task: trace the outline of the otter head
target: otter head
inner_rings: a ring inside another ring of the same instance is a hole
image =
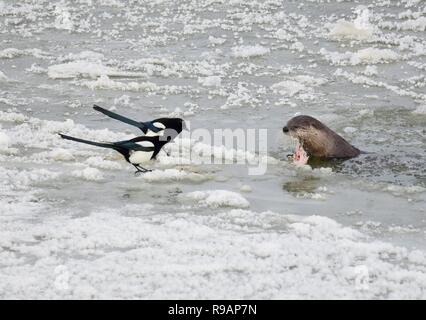
[[[328,148],[327,144],[329,140],[325,136],[329,131],[330,129],[316,119],[312,117],[304,115],[300,115],[292,118],[287,123],[283,130],[284,133],[289,135],[294,138],[298,139],[299,143],[306,151],[310,155],[318,157],[328,157],[327,152]]]

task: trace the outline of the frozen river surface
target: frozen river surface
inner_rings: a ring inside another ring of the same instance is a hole
[[[426,2],[421,0],[327,1],[224,0],[162,1],[88,0],[68,1],[0,1],[0,298],[276,298],[426,298]],[[149,167],[155,171],[135,177],[134,170],[117,153],[59,139],[58,132],[99,141],[115,141],[135,136],[138,130],[102,116],[91,108],[94,103],[142,121],[164,116],[184,117],[192,129],[267,129],[267,158],[253,153],[228,149],[183,135]],[[298,113],[315,116],[359,148],[371,153],[345,162],[298,167],[286,159],[294,149],[294,142],[281,133],[285,122]],[[268,163],[264,175],[249,175],[247,164],[218,164],[222,158],[230,162],[247,157]],[[215,164],[196,164],[190,155],[194,149],[207,159],[218,160]]]

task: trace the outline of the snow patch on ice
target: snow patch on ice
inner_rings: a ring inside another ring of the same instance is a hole
[[[95,157],[90,157],[86,159],[85,163],[92,167],[95,167],[108,170],[118,170],[122,169],[122,167],[119,163],[114,161],[106,160],[99,156],[93,156]]]
[[[107,89],[127,91],[147,91],[149,92],[158,90],[159,88],[155,83],[149,82],[144,82],[140,83],[134,82],[125,82],[115,81],[109,78],[108,75],[102,74],[97,80],[93,81],[82,81],[78,83],[89,88],[93,90],[98,89]]]
[[[9,80],[7,76],[1,71],[0,72],[0,82],[8,82]]]
[[[73,22],[71,14],[64,4],[65,3],[61,3],[55,8],[54,12],[56,15],[55,21],[54,22],[53,27],[57,29],[62,30],[72,31],[74,28],[74,22]]]
[[[347,52],[343,53],[337,52],[332,52],[325,49],[321,48],[319,52],[330,62],[334,65],[352,65],[369,64],[388,63],[396,61],[402,58],[399,54],[394,51],[389,49],[385,49],[373,48],[369,48],[361,49],[355,52]]]
[[[145,181],[152,182],[159,182],[163,183],[166,182],[181,181],[185,182],[186,181],[198,183],[210,179],[210,177],[202,174],[175,169],[167,169],[165,170],[156,170],[143,174],[142,176]]]
[[[290,78],[290,77],[286,80],[273,84],[271,88],[274,92],[279,94],[285,97],[291,97],[302,94],[300,97],[304,99],[314,99],[314,92],[313,87],[322,85],[328,81],[323,78],[317,78],[312,76],[306,75],[299,75]]]
[[[17,57],[30,55],[33,56],[37,58],[43,59],[48,58],[49,54],[37,48],[27,49],[7,48],[6,49],[0,50],[0,59],[12,59]]]
[[[62,148],[55,148],[54,150],[50,151],[50,158],[56,161],[70,161],[74,160],[74,158],[73,153],[69,150]]]
[[[209,190],[207,191],[196,191],[184,194],[179,196],[180,200],[195,202],[199,204],[215,208],[220,207],[225,207],[246,208],[250,206],[250,203],[242,196],[238,193],[230,191],[224,190]]]
[[[226,39],[224,38],[222,38],[211,36],[210,35],[208,39],[211,44],[216,45],[221,45],[225,43],[226,41]]]
[[[367,65],[363,72],[362,73],[367,76],[376,76],[378,73],[377,66],[371,65]]]
[[[275,83],[271,88],[276,92],[282,95],[291,97],[298,93],[306,90],[307,88],[305,85],[296,81],[288,80],[283,81],[278,83]]]
[[[80,218],[66,213],[52,218],[46,217],[40,222],[23,224],[19,221],[0,224],[1,244],[0,258],[4,267],[0,275],[0,292],[6,298],[36,298],[165,299],[215,299],[277,299],[294,298],[317,299],[323,297],[339,299],[425,299],[424,290],[426,257],[423,251],[410,250],[387,243],[371,240],[358,231],[343,226],[331,219],[319,216],[302,217],[268,211],[262,212],[236,209],[210,214],[179,213],[143,214],[152,210],[149,206],[141,205],[114,210],[103,208]],[[58,265],[67,274],[67,289],[59,290],[55,285],[58,279]],[[360,279],[360,268],[367,271]],[[368,285],[368,290],[362,290],[361,283]],[[18,213],[19,207],[14,206],[13,211]]]
[[[417,114],[426,115],[426,105],[421,105],[417,107],[413,112],[413,113]]]
[[[243,58],[247,58],[261,56],[266,54],[270,52],[270,49],[260,45],[256,45],[252,46],[248,45],[243,45],[241,46],[237,46],[232,48],[232,53],[234,57]]]
[[[0,131],[0,151],[8,149],[10,144],[10,137],[5,133]],[[0,129],[1,131],[1,126]]]
[[[62,64],[53,65],[48,67],[47,72],[49,78],[56,79],[66,79],[80,77],[96,78],[100,76],[143,76],[143,74],[132,73],[128,72],[124,72],[112,67],[105,66],[99,62],[92,62],[83,60],[74,61]]]
[[[81,61],[81,60],[85,61],[98,62],[102,61],[105,57],[104,54],[88,50],[87,50],[76,53],[70,53],[64,56],[61,56],[57,59],[64,62],[69,61]]]
[[[21,113],[12,112],[8,112],[0,111],[0,121],[8,122],[12,122],[21,123],[29,119],[28,118],[28,117]]]
[[[103,179],[103,175],[102,174],[99,170],[95,168],[88,167],[82,170],[76,170],[72,172],[72,175],[75,177],[80,178],[87,181],[98,181]]]
[[[366,40],[372,38],[376,30],[376,29],[370,22],[370,11],[366,7],[362,8],[357,8],[358,17],[353,21],[348,21],[341,19],[336,22],[336,23],[328,25],[329,30],[329,36],[332,38],[341,40],[342,39]]]
[[[217,87],[221,85],[221,78],[218,76],[208,76],[210,77],[198,78],[198,83],[202,84],[203,86],[210,87]]]

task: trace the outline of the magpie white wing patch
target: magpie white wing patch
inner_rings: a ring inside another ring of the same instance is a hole
[[[153,125],[154,126],[157,128],[164,130],[166,128],[164,124],[160,122],[154,122]]]
[[[150,130],[147,131],[146,136],[163,136],[164,132],[165,127],[166,128],[164,124],[160,122],[154,122],[153,125],[155,127],[161,130],[157,132],[154,132]]]
[[[154,147],[154,143],[150,141],[139,141],[141,142],[137,142],[135,143],[143,147]]]

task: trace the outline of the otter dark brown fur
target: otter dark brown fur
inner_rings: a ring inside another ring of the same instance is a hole
[[[292,118],[288,121],[286,126],[283,129],[284,133],[298,139],[300,144],[307,153],[310,156],[322,158],[350,158],[358,156],[361,152],[358,148],[354,147],[343,138],[318,120],[312,117],[304,115],[300,115]]]

